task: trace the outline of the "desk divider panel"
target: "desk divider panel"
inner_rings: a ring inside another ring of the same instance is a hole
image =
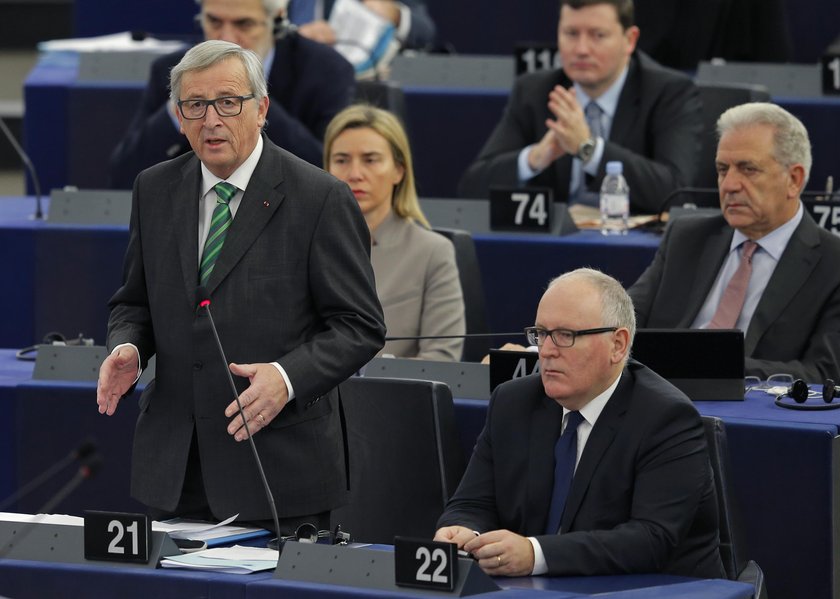
[[[820,97],[822,93],[821,73],[819,64],[790,64],[726,62],[722,64],[702,61],[699,66],[696,78],[697,83],[732,83],[765,85],[772,96],[812,98]]]
[[[450,386],[453,397],[467,399],[490,399],[490,383],[489,366],[484,364],[464,362],[443,362],[398,358],[375,358],[364,368],[364,376],[374,378],[395,378],[440,381]]]
[[[361,548],[292,542],[287,542],[282,549],[274,577],[280,579],[390,591],[407,591],[395,584],[394,552]],[[459,558],[457,579],[452,593],[412,588],[411,593],[420,595],[461,597],[500,590],[494,581],[483,572],[473,559]]]
[[[33,380],[42,380],[87,381],[94,382],[98,380],[99,368],[108,353],[105,346],[83,346],[49,345],[38,345],[33,376]],[[155,368],[155,357],[152,357],[140,378],[139,384],[144,385],[154,378]]]
[[[52,224],[116,225],[128,226],[130,218],[132,192],[115,190],[52,190],[47,220]]]
[[[147,564],[137,564],[126,562],[92,561],[84,558],[84,527],[80,526],[53,524],[38,522],[22,522],[0,521],[0,559],[12,559],[38,561],[54,563],[87,564],[96,564],[105,567],[131,567],[156,568],[162,557],[180,555],[180,551],[168,534],[162,531],[153,531],[150,540],[150,558]]]
[[[98,52],[79,52],[79,65],[78,82],[98,82],[111,81],[124,82],[128,81],[139,82],[144,82],[148,81],[151,64],[159,57],[166,53],[161,51],[149,51],[134,50],[130,51]],[[167,46],[167,51],[173,49]],[[173,48],[177,45],[173,44]]]

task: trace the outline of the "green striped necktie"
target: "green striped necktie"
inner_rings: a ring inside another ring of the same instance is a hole
[[[205,242],[199,269],[199,285],[206,285],[213,270],[216,261],[219,255],[228,230],[232,222],[232,214],[230,210],[229,203],[237,191],[237,187],[224,181],[217,184],[213,188],[217,196],[217,204],[213,212],[212,219],[207,237]]]

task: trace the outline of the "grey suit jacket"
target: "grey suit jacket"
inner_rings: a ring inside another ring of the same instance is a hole
[[[376,279],[376,288],[384,311],[387,336],[414,336],[463,335],[465,331],[465,309],[453,245],[448,239],[413,222],[399,217],[392,212],[377,228],[373,234],[371,258]],[[381,353],[429,360],[460,361],[464,340],[460,339],[435,339],[431,340],[387,341]]]
[[[786,248],[759,301],[745,336],[746,373],[764,378],[774,373],[787,373],[811,382],[821,382],[826,378],[837,378],[840,370],[840,238],[819,227],[806,212]],[[706,299],[729,249],[733,231],[720,214],[712,217],[688,217],[674,221],[669,226],[653,262],[628,291],[634,303],[639,327],[664,328],[689,328]]]
[[[702,131],[701,108],[698,89],[686,75],[662,67],[641,52],[636,52],[632,58],[597,176],[588,183],[588,190],[598,192],[609,161],[621,161],[630,189],[631,211],[651,213],[658,211],[668,193],[693,181],[698,168]],[[522,148],[540,141],[547,130],[545,121],[553,116],[547,106],[549,92],[555,85],[570,86],[571,82],[561,70],[525,74],[517,80],[502,118],[474,162],[462,177],[458,194],[465,197],[486,197],[491,185],[514,186],[518,184],[517,158]],[[566,154],[526,184],[554,188],[555,199],[564,201],[568,196],[573,158]]]
[[[675,387],[639,363],[630,361],[590,434],[576,470],[561,523],[562,534],[544,535],[553,486],[554,446],[561,430],[562,406],[546,396],[539,375],[526,376],[500,385],[493,393],[486,422],[461,483],[438,522],[439,526],[462,525],[483,532],[502,528],[527,536],[535,536],[543,549],[549,575],[600,575],[654,572],[713,578],[724,576],[718,548],[718,526],[716,493],[701,418],[689,399]]]
[[[264,137],[265,148],[249,183],[207,286],[213,301],[211,308],[228,361],[246,363],[278,361],[288,375],[297,397],[263,430],[254,435],[281,518],[333,509],[345,499],[347,488],[343,439],[336,386],[373,357],[383,343],[384,327],[369,260],[369,233],[348,186],[272,144]],[[193,429],[197,433],[204,483],[211,510],[219,519],[239,512],[241,520],[270,519],[270,513],[248,443],[237,443],[226,432],[225,406],[234,399],[206,317],[195,310],[198,269],[198,203],[201,174],[199,160],[191,153],[142,171],[135,184],[123,284],[111,300],[108,346],[131,341],[139,348],[143,367],[156,354],[156,377],[142,393],[132,461],[132,494],[145,504],[165,510],[174,510],[180,495]],[[236,381],[240,393],[249,382],[241,379]]]

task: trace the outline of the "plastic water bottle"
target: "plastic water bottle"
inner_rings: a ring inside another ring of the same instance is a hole
[[[626,234],[628,230],[629,206],[629,187],[623,175],[623,164],[619,161],[611,161],[606,164],[606,175],[603,180],[600,192],[601,233],[605,235],[618,234]]]

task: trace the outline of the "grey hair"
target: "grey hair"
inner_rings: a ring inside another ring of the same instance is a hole
[[[629,333],[629,347],[631,347],[635,336],[636,328],[636,319],[635,310],[631,299],[621,284],[614,278],[595,269],[589,268],[579,268],[563,274],[551,280],[548,286],[549,289],[559,282],[571,279],[583,279],[600,293],[601,301],[601,315],[604,326],[628,328]]]
[[[267,16],[272,19],[278,15],[281,11],[285,14],[289,0],[260,0]],[[203,5],[203,0],[195,0],[196,4]]]
[[[218,40],[209,40],[198,44],[190,49],[176,66],[172,68],[170,75],[170,99],[176,103],[180,98],[181,81],[185,73],[205,70],[227,59],[236,58],[241,61],[245,69],[251,93],[253,94],[258,102],[267,96],[267,88],[262,63],[253,51],[243,49],[239,45],[229,42]]]
[[[719,118],[717,122],[718,140],[726,133],[735,129],[756,125],[767,125],[774,128],[774,142],[773,155],[775,160],[786,168],[801,163],[805,171],[804,188],[807,184],[812,164],[811,146],[807,130],[800,120],[778,105],[764,102],[752,102],[729,108]]]

